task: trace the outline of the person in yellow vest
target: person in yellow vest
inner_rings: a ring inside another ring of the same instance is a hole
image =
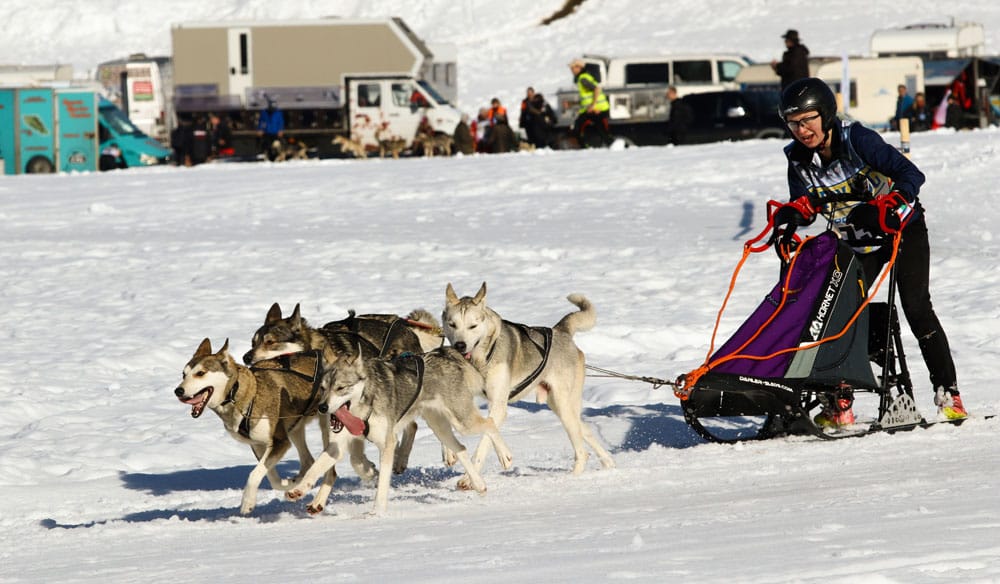
[[[573,126],[573,134],[582,148],[587,145],[584,138],[586,131],[592,126],[596,129],[605,147],[609,145],[614,141],[609,132],[610,105],[607,97],[591,73],[586,71],[584,61],[575,58],[569,65],[579,92],[580,100],[578,114]]]

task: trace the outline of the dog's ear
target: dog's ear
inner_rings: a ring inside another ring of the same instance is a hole
[[[294,328],[301,328],[302,324],[302,321],[300,313],[300,305],[301,304],[297,303],[290,318],[291,319],[291,323]]]
[[[209,338],[204,338],[202,342],[200,343],[193,356],[193,360],[199,359],[212,354],[211,346]]]
[[[279,320],[282,319],[282,313],[280,305],[277,302],[272,305],[267,314],[265,320],[265,324],[270,324]]]
[[[223,355],[223,356],[227,354],[228,350],[229,339],[227,338],[224,343],[224,344],[220,349],[217,354],[219,355]]]
[[[451,283],[449,282],[446,288],[446,300],[449,305],[455,305],[459,303],[459,299]]]
[[[473,303],[477,305],[481,304],[485,300],[487,292],[487,286],[485,280],[481,286],[479,290],[473,299]]]

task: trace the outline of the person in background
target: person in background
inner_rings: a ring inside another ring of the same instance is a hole
[[[899,131],[899,120],[905,117],[907,112],[911,107],[914,100],[908,93],[906,85],[901,84],[897,86],[898,97],[897,95],[895,114],[890,121],[890,126],[892,130]]]
[[[464,155],[472,155],[475,151],[475,131],[470,127],[468,114],[463,113],[460,120],[455,129],[453,134],[453,138],[455,149]]]
[[[609,131],[610,107],[609,100],[594,77],[586,71],[584,62],[580,59],[575,59],[569,65],[579,92],[579,105],[578,114],[573,126],[572,132],[582,148],[586,146],[584,135],[589,126],[595,127],[604,146],[609,146],[613,141]]]
[[[934,118],[932,110],[928,107],[924,93],[918,92],[915,96],[912,104],[905,114],[909,121],[910,128],[911,132],[918,132],[931,130]]]
[[[518,142],[517,138],[509,124],[506,114],[498,114],[494,120],[494,123],[487,142],[487,148],[490,153],[505,153],[510,152],[516,149]]]
[[[669,144],[680,145],[686,142],[688,129],[694,120],[694,113],[691,106],[678,97],[678,92],[676,87],[672,85],[667,88],[666,96],[670,104],[669,117],[666,126],[667,139]]]
[[[257,126],[257,134],[260,141],[260,146],[259,150],[263,152],[269,160],[274,161],[279,153],[274,151],[272,146],[275,141],[283,138],[285,126],[284,116],[282,112],[274,101],[268,99],[268,103],[267,108],[260,113]]]
[[[212,145],[212,156],[222,158],[234,156],[235,152],[232,142],[232,131],[229,125],[227,117],[221,117],[215,113],[210,116],[210,130]]]
[[[783,54],[781,61],[772,61],[771,66],[774,71],[780,78],[781,89],[784,90],[788,85],[797,80],[809,77],[809,70],[808,61],[809,51],[807,47],[800,42],[798,31],[790,28],[782,37],[785,41],[786,49]]]
[[[532,112],[526,130],[528,141],[537,148],[552,147],[553,143],[552,129],[555,125],[556,121],[556,116],[554,111],[547,102],[543,94],[539,93],[535,93],[529,105]]]
[[[192,128],[193,120],[187,115],[178,115],[179,121],[178,125],[171,133],[171,147],[173,151],[173,163],[179,166],[191,166]]]
[[[488,111],[488,120],[490,125],[494,126],[497,122],[498,117],[503,116],[506,120],[507,116],[507,111],[498,98],[494,97],[491,101],[491,106]]]
[[[526,94],[520,105],[519,127],[525,131],[527,140],[532,143],[535,144],[534,129],[534,117],[540,114],[534,107],[533,102],[536,93],[533,87],[526,88]]]
[[[964,125],[964,111],[955,96],[949,93],[947,100],[947,104],[945,118],[945,127],[956,129],[962,129]]]
[[[926,177],[913,163],[874,131],[857,122],[843,122],[838,119],[836,99],[828,84],[817,78],[805,78],[788,86],[780,98],[779,113],[794,137],[794,141],[785,146],[790,202],[776,210],[773,216],[774,229],[770,241],[786,258],[796,227],[810,224],[821,214],[858,255],[866,282],[870,288],[892,255],[892,246],[884,243],[886,234],[901,233],[895,267],[897,288],[905,317],[917,341],[928,370],[940,415],[952,420],[968,417],[958,390],[956,371],[947,337],[934,311],[929,291],[930,254],[925,213],[917,195]],[[855,422],[850,399],[839,398],[814,418],[821,426],[842,426]]]

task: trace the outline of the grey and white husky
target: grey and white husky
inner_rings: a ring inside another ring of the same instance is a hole
[[[575,453],[575,461],[572,472],[577,475],[584,470],[589,456],[586,446],[594,450],[604,468],[614,467],[614,461],[582,419],[582,396],[585,374],[585,356],[573,341],[574,332],[590,330],[596,322],[596,312],[593,306],[582,294],[571,294],[566,298],[581,310],[566,315],[552,328],[530,327],[505,320],[486,304],[487,287],[485,281],[475,296],[459,298],[451,284],[447,285],[442,327],[451,346],[464,355],[485,377],[485,396],[489,403],[489,416],[499,428],[507,416],[507,404],[535,392],[539,403],[544,401],[560,419],[568,435]],[[477,469],[482,463],[487,445],[480,443],[472,458]]]
[[[322,474],[343,456],[343,444],[354,436],[364,436],[378,447],[380,454],[380,469],[374,508],[376,514],[386,510],[396,441],[396,433],[417,417],[422,417],[444,447],[455,453],[468,473],[468,487],[482,494],[487,488],[478,470],[471,462],[464,447],[454,435],[453,428],[464,434],[482,434],[484,443],[492,444],[502,467],[508,469],[513,461],[510,450],[499,434],[493,421],[481,415],[474,404],[473,395],[483,392],[484,378],[458,353],[450,348],[440,348],[419,356],[405,356],[394,359],[354,357],[341,360],[324,371],[321,388],[324,403],[319,407],[331,415],[329,445],[298,483],[288,491],[289,498],[302,497]],[[309,510],[317,513],[322,507],[317,508],[315,499]]]
[[[205,338],[183,370],[183,378],[174,393],[180,401],[191,406],[191,417],[198,418],[206,408],[215,412],[233,438],[250,446],[258,462],[248,477],[243,493],[240,512],[246,516],[255,508],[257,490],[265,475],[273,488],[286,491],[295,481],[279,477],[275,467],[292,444],[298,450],[301,477],[314,461],[305,440],[305,425],[317,418],[320,357],[318,353],[300,353],[281,360],[265,360],[250,368],[238,365],[228,351],[228,339],[217,353],[212,352],[210,340]],[[374,469],[364,456],[363,444],[347,444],[356,473],[369,479],[374,476]],[[324,478],[323,489],[328,494],[336,478],[336,472],[331,468]],[[322,427],[325,448],[327,432]]]

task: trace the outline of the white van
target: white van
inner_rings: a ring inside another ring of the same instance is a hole
[[[740,71],[752,63],[749,58],[736,54],[674,54],[620,57],[610,58],[597,55],[583,55],[584,69],[593,76],[608,97],[611,106],[610,117],[612,122],[633,123],[660,122],[667,120],[669,108],[665,93],[668,85],[676,85],[679,96],[695,93],[739,89],[736,78]],[[557,94],[558,114],[557,127],[570,127],[578,114],[579,95],[576,88],[559,90]]]
[[[873,57],[900,56],[917,56],[927,60],[948,59],[983,55],[985,50],[985,37],[983,25],[969,22],[959,23],[952,22],[948,24],[916,24],[898,28],[876,30],[871,36],[870,45],[870,52]]]
[[[172,96],[172,61],[168,56],[148,57],[144,54],[138,53],[125,58],[106,62],[99,64],[96,73],[96,80],[102,85],[104,97],[124,111],[133,124],[147,135],[165,143],[169,142],[169,131],[173,128]]]

